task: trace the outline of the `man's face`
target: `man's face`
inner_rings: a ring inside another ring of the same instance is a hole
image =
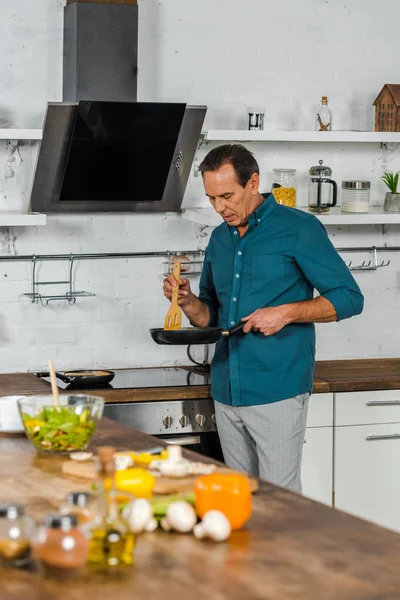
[[[247,225],[248,217],[254,209],[255,201],[258,196],[259,177],[255,172],[244,188],[238,182],[233,166],[230,164],[226,164],[216,171],[206,171],[203,175],[203,180],[205,191],[216,212],[222,216],[227,223],[231,226],[239,227]]]

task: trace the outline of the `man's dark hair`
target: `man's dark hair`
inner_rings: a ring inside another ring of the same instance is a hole
[[[259,166],[253,154],[244,146],[240,144],[225,144],[217,147],[210,151],[199,166],[199,171],[203,174],[208,171],[215,171],[227,164],[232,164],[239,184],[244,188],[254,173],[259,174]]]

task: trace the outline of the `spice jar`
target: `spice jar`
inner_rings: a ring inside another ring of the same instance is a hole
[[[296,169],[273,169],[272,193],[276,201],[280,204],[294,208],[296,205]]]
[[[247,522],[251,515],[252,511],[252,501],[250,484],[247,476],[239,474],[215,474],[202,476],[198,477],[194,485],[196,513],[202,518],[206,512],[213,510],[217,510],[223,513],[229,521],[233,530],[239,529]]]
[[[89,549],[89,542],[86,536],[82,533],[78,527],[78,521],[76,515],[66,515],[57,514],[53,515],[48,515],[34,537],[32,545],[33,555],[41,571],[48,576],[62,579],[66,579],[76,577],[80,572],[87,562]]]
[[[26,516],[22,505],[13,503],[2,503],[0,506],[0,563],[6,566],[23,566],[29,561],[30,557],[31,538],[33,537],[35,527],[34,522],[30,517]]]
[[[75,515],[79,526],[83,526],[95,520],[98,514],[97,497],[93,494],[86,492],[69,492],[66,497],[64,503],[60,509],[60,514],[67,515]]]
[[[362,181],[354,180],[352,181],[342,181],[342,200],[341,211],[347,213],[369,213],[370,193],[370,181]]]

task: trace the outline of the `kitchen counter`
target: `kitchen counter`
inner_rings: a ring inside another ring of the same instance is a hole
[[[253,516],[245,529],[234,534],[228,542],[221,544],[196,540],[191,535],[156,533],[140,535],[137,546],[135,565],[126,577],[112,580],[111,576],[88,574],[79,581],[59,584],[27,572],[0,568],[0,596],[2,600],[85,600],[89,597],[98,600],[140,600],[169,600],[189,596],[199,600],[290,600],[294,599],[315,600],[391,600],[400,598],[400,536],[262,481],[260,491],[254,496]],[[60,466],[63,459],[38,455],[25,437],[2,436],[0,440],[0,471],[2,475],[2,500],[15,499],[27,505],[28,512],[38,519],[58,508],[66,491],[82,489],[83,485],[61,476]],[[125,426],[103,419],[92,445],[114,445],[121,450],[147,447],[161,442]]]
[[[400,389],[400,359],[373,359],[351,360],[319,361],[316,364],[313,389],[314,393]],[[107,403],[153,401],[210,398],[210,385],[192,385],[194,386],[139,388],[135,389],[101,390],[101,394]],[[13,374],[0,374],[0,396],[7,395],[24,395],[45,394],[51,392],[50,385],[30,373],[15,373]],[[84,391],[94,394],[99,393],[99,390],[93,389]]]

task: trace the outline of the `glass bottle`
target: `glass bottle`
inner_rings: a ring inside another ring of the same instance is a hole
[[[14,503],[0,503],[0,564],[7,566],[13,566],[17,567],[22,566],[29,562],[30,556],[31,539],[35,529],[34,521],[29,517],[25,515],[24,506]]]
[[[321,100],[321,105],[318,107],[315,122],[315,131],[332,131],[332,112],[328,104],[328,98],[324,95]]]
[[[76,516],[78,521],[78,525],[85,528],[88,524],[92,524],[98,516],[98,511],[97,498],[95,495],[88,492],[71,492],[66,495],[64,503],[60,509],[60,514],[72,514]]]
[[[114,459],[115,447],[100,447],[97,452],[99,475],[99,517],[90,529],[89,552],[89,565],[103,567],[115,567],[133,564],[133,553],[135,545],[135,537],[124,518],[119,513],[117,499],[117,492],[114,485],[114,474],[115,470]]]
[[[57,514],[46,516],[42,524],[38,529],[34,537],[32,544],[33,556],[37,563],[39,568],[42,573],[53,578],[62,579],[68,579],[78,576],[86,564],[88,557],[89,543],[87,538],[84,534],[78,527],[78,522],[75,515],[66,515]]]

